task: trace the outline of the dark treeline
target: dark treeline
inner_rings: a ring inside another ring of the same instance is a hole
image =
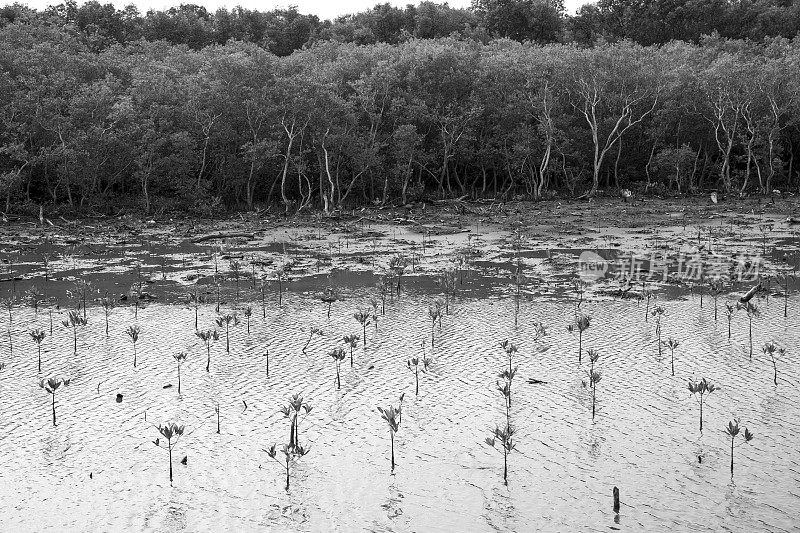
[[[427,2],[401,9],[381,5],[368,12],[324,22],[291,9],[261,13],[238,9],[210,14],[193,5],[142,16],[132,8],[121,11],[95,3],[61,5],[38,13],[16,5],[0,10],[0,189],[7,211],[16,205],[47,203],[97,209],[126,204],[147,210],[196,209],[279,202],[291,211],[311,206],[328,212],[343,206],[416,200],[427,194],[543,198],[558,190],[569,192],[625,187],[689,193],[710,188],[745,192],[797,187],[795,155],[800,147],[800,39],[793,39],[796,5],[652,2],[627,5],[602,2],[567,18],[560,6],[525,0],[490,0],[463,11]],[[718,10],[711,27],[702,9]],[[747,16],[766,21],[761,26],[746,23]],[[666,13],[682,13],[683,20],[664,18]],[[773,25],[765,13],[782,13]]]

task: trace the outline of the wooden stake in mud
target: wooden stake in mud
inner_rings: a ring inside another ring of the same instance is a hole
[[[619,496],[620,492],[617,486],[613,487],[613,511],[618,514],[620,509],[620,505]]]

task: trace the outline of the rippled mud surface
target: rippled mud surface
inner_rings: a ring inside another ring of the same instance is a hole
[[[700,245],[730,254],[767,252],[764,273],[791,267],[799,243],[793,229],[780,224],[780,214],[750,221],[749,225],[714,222],[686,227],[677,223],[643,231],[600,227],[598,233],[527,235],[523,246],[513,246],[512,232],[507,227],[454,227],[437,235],[435,230],[383,224],[355,225],[347,229],[292,228],[219,243],[191,244],[172,236],[120,245],[58,247],[37,238],[19,246],[10,278],[0,288],[4,296],[19,295],[12,303],[12,322],[3,307],[0,338],[0,502],[3,506],[3,531],[796,531],[800,514],[800,299],[791,279],[788,300],[778,277],[754,299],[761,315],[753,319],[753,356],[751,357],[747,314],[738,310],[732,320],[729,340],[725,303],[734,303],[753,282],[730,283],[719,297],[714,321],[714,298],[680,279],[647,286],[656,295],[650,303],[634,296],[637,286],[625,297],[611,277],[589,284],[579,310],[592,317],[584,334],[582,363],[578,363],[578,334],[566,330],[574,320],[578,298],[573,286],[581,250],[592,250],[611,260],[632,252],[647,255],[664,246],[690,253]],[[507,338],[518,346],[510,414],[517,448],[508,457],[508,485],[503,485],[503,454],[484,442],[506,416],[497,375],[508,364],[499,343]],[[291,395],[300,392],[313,409],[300,423],[300,442],[311,449],[292,469],[289,492],[284,490],[285,472],[263,450],[288,442],[289,423],[280,410]],[[367,326],[366,345],[360,342],[341,367],[341,390],[330,353],[347,334],[363,334],[352,314],[378,300],[378,324]],[[92,281],[85,327],[77,327],[77,354],[73,354],[73,330],[61,324],[76,299],[67,295],[78,278]],[[385,315],[374,283],[398,252],[409,258],[399,297],[386,297]],[[428,308],[442,293],[435,278],[444,268],[458,268],[457,294],[449,301],[450,311],[432,328]],[[173,420],[186,427],[173,454],[174,481],[169,483],[167,452],[151,442],[160,435],[154,425]],[[205,301],[199,307],[199,330],[220,329],[223,335],[211,346],[210,371],[206,372],[206,347],[195,334],[195,311],[185,296],[196,287]],[[396,470],[390,468],[390,431],[375,407],[395,405],[403,393],[402,421],[395,438]],[[756,435],[734,449],[735,475],[730,477],[730,440],[723,429],[734,417]],[[720,388],[704,400],[704,432],[699,431],[699,404],[686,387],[703,376]],[[591,417],[591,391],[587,384],[587,348],[598,351],[597,416]],[[661,339],[677,339],[672,377],[669,349],[662,347],[660,356],[653,316],[645,320],[646,310],[663,306]],[[39,380],[54,375],[73,379],[56,393],[57,425],[51,419],[51,396],[39,387]],[[218,281],[220,314],[238,314],[240,324],[230,327],[230,352],[226,352],[225,331],[215,323]],[[407,359],[425,354],[434,359],[427,373],[420,373],[418,397]],[[525,275],[515,327],[515,286],[510,279],[515,263],[522,261]],[[777,361],[777,386],[773,383],[773,365],[760,346],[772,340],[787,350]],[[137,315],[129,288],[139,278],[154,299],[141,302]],[[37,348],[27,331],[41,327],[48,334],[42,344],[42,372],[37,371]],[[340,288],[329,317],[318,295],[327,286]],[[33,284],[46,293],[37,313],[23,296]],[[108,292],[117,305],[109,312],[109,336],[98,298]],[[176,352],[186,352],[189,360],[181,368],[181,394],[177,390]],[[619,515],[612,511],[612,486],[620,487],[622,505]],[[53,252],[46,291],[41,253]],[[142,330],[135,350],[125,330],[135,324]],[[238,294],[230,260],[242,261]],[[286,267],[279,306],[276,267]],[[470,262],[457,257],[472,246],[481,252]],[[544,323],[549,334],[535,342],[536,323]],[[767,244],[756,225],[772,222]],[[311,326],[324,331],[313,336],[303,354]],[[243,309],[252,307],[249,327]]]

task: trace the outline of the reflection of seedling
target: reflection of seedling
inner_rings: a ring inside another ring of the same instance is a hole
[[[704,378],[699,382],[695,382],[689,381],[688,387],[691,394],[699,396],[700,412],[700,430],[702,433],[703,427],[703,417],[704,395],[712,393],[718,389],[715,385],[709,382]]]
[[[62,386],[69,386],[71,379],[50,378],[49,379],[40,381],[39,386],[52,395],[52,410],[53,426],[56,426],[56,422],[55,393],[58,388]]]
[[[583,296],[588,284],[584,281],[580,279],[574,279],[573,284],[574,288],[577,294],[576,310],[580,310],[580,307],[583,301]]]
[[[175,360],[177,364],[178,380],[178,390],[179,396],[181,393],[181,375],[180,371],[182,364],[187,360],[188,354],[184,352],[179,353],[171,355]]]
[[[790,281],[797,278],[793,275],[785,272],[778,275],[779,283],[782,279],[783,283],[784,311],[784,318],[788,318],[788,299],[790,292]]]
[[[290,422],[290,427],[289,446],[299,445],[299,423],[301,415],[306,416],[312,411],[312,407],[303,401],[303,397],[299,394],[294,394],[290,399],[288,405],[281,408],[281,411]]]
[[[329,356],[331,356],[334,361],[336,369],[336,374],[337,390],[339,390],[341,385],[340,378],[340,370],[341,362],[346,358],[346,352],[341,347],[337,347],[329,352]]]
[[[671,354],[671,362],[672,376],[674,376],[674,350],[681,344],[673,338],[669,338],[667,341],[663,341],[664,346],[669,347]]]
[[[332,304],[340,299],[338,291],[334,288],[330,287],[326,287],[323,292],[319,295],[319,299],[324,303],[327,304],[327,317],[329,320],[331,311]]]
[[[737,308],[734,305],[726,303],[726,315],[728,326],[728,339],[732,338],[731,337],[731,323],[734,315]]]
[[[710,293],[713,299],[714,305],[714,321],[716,322],[718,318],[718,299],[719,295],[723,293],[723,285],[721,281],[710,281],[708,284]]]
[[[594,369],[595,363],[597,363],[599,359],[599,352],[593,349],[588,349],[587,354],[589,358],[590,364],[590,368],[588,372],[590,387],[592,387],[593,389],[594,383],[591,379],[592,374],[594,373]]]
[[[28,297],[31,302],[31,304],[34,308],[35,314],[38,318],[38,313],[39,305],[42,300],[43,295],[34,285],[29,288],[27,292]]]
[[[101,300],[101,305],[104,309],[105,323],[105,333],[107,337],[109,334],[109,323],[108,319],[110,310],[114,307],[114,300],[108,297],[107,293]]]
[[[391,258],[389,262],[389,268],[397,278],[396,290],[398,298],[400,296],[401,286],[401,281],[404,270],[408,266],[408,262],[407,258],[401,255],[399,255]]]
[[[385,309],[386,297],[390,290],[390,285],[387,276],[383,275],[378,278],[376,286],[381,299],[381,314],[385,316]]]
[[[391,451],[391,470],[394,471],[395,466],[394,443],[394,435],[399,429],[401,418],[401,414],[402,406],[400,405],[397,409],[393,406],[384,409],[380,407],[377,408],[383,418],[386,422],[390,429]]]
[[[169,474],[170,484],[173,480],[172,455],[172,449],[176,446],[179,439],[184,433],[184,426],[181,426],[173,422],[169,422],[162,426],[160,424],[157,428],[159,432],[168,442],[167,446],[165,448],[160,442],[160,437],[153,441],[154,444],[159,447],[168,451],[169,461]]]
[[[568,331],[571,332],[578,331],[579,337],[579,364],[582,360],[582,336],[584,331],[590,327],[591,319],[588,315],[582,314],[578,314],[575,318],[575,323],[568,325]]]
[[[73,310],[74,311],[69,311],[67,320],[62,321],[62,325],[66,327],[71,327],[73,331],[74,347],[74,352],[77,356],[77,326],[86,326],[87,322],[88,322],[86,318],[79,315],[78,312]]]
[[[457,287],[457,275],[455,269],[447,269],[439,275],[438,282],[445,296],[445,314],[450,314],[449,309],[450,297],[455,298]]]
[[[197,285],[195,285],[194,290],[188,294],[189,300],[190,305],[193,307],[195,316],[195,322],[194,326],[196,331],[198,330],[199,308],[201,303],[201,299]]]
[[[665,311],[663,307],[659,306],[653,309],[651,314],[655,317],[656,323],[656,331],[657,341],[659,353],[659,357],[663,356],[662,355],[661,327],[661,318],[665,315]]]
[[[376,299],[372,298],[370,300],[370,304],[372,308],[372,321],[374,325],[375,329],[376,333],[378,329],[378,313],[377,309],[378,307],[378,303]]]
[[[740,420],[736,418],[729,423],[725,430],[727,434],[731,439],[731,460],[730,465],[731,475],[733,478],[734,468],[734,444],[735,438],[740,432],[740,426],[739,428]],[[745,441],[739,444],[749,443],[755,437],[745,426],[744,431],[744,437]]]
[[[250,335],[250,319],[252,315],[252,307],[248,306],[244,309],[244,313],[243,313],[246,318],[247,328],[247,334]]]
[[[429,306],[428,312],[429,316],[432,321],[431,330],[431,346],[434,347],[434,335],[435,327],[437,320],[441,321],[442,311],[438,301],[434,304]]]
[[[343,337],[343,342],[349,346],[350,351],[351,369],[353,366],[353,351],[357,344],[360,339],[358,335],[348,335]]]
[[[210,370],[210,351],[211,343],[219,339],[219,334],[217,330],[209,330],[205,331],[198,331],[195,333],[205,344],[207,351],[207,362],[206,371],[209,372]]]
[[[38,354],[38,371],[41,372],[41,344],[45,337],[45,332],[38,328],[29,332],[29,334],[33,340],[37,344]]]
[[[306,354],[306,350],[308,347],[314,335],[324,336],[324,332],[320,329],[315,327],[311,327],[309,337],[302,350],[302,354]]]
[[[230,354],[230,349],[229,332],[231,324],[236,327],[239,323],[239,320],[236,314],[228,314],[223,316],[219,316],[216,320],[216,324],[221,328],[224,323],[226,334],[226,352]]]
[[[781,359],[785,354],[785,348],[779,348],[773,341],[763,344],[762,351],[764,354],[769,356],[773,365],[774,373],[774,385],[777,386],[777,374],[776,357],[776,353],[780,355]]]
[[[508,377],[512,379],[515,372],[512,368],[512,360],[513,356],[518,350],[515,344],[511,343],[508,339],[500,343],[500,347],[505,351],[508,362]],[[511,403],[511,390],[510,392],[511,379],[509,379],[509,389],[507,397],[507,401],[509,408]]]
[[[353,314],[354,319],[362,325],[363,339],[363,345],[366,346],[366,327],[369,325],[371,316],[369,309],[362,309],[364,310],[359,310]]]
[[[602,377],[600,371],[592,371],[590,375],[590,380],[592,391],[592,418],[594,421],[595,415],[596,395],[597,385],[600,381]]]
[[[137,282],[131,286],[130,295],[131,299],[133,299],[135,308],[135,319],[138,319],[138,311],[141,299],[142,299],[144,287],[142,282]]]
[[[505,485],[507,485],[508,467],[507,457],[515,448],[515,444],[513,440],[515,430],[511,425],[507,425],[502,430],[497,426],[493,432],[492,437],[486,438],[485,442],[490,446],[494,448],[496,443],[499,443],[504,455],[504,471],[503,476]]]
[[[749,325],[749,350],[750,360],[752,361],[753,348],[752,329],[752,324],[753,318],[756,318],[760,316],[760,312],[757,306],[749,301],[744,304],[740,303],[736,304],[738,309],[744,309],[748,317]]]
[[[134,352],[134,369],[137,365],[137,355],[136,344],[138,340],[140,332],[140,327],[137,325],[133,326],[129,326],[125,333],[129,336],[133,344]]]
[[[268,455],[283,467],[285,467],[286,481],[285,489],[288,493],[290,485],[290,467],[301,457],[307,454],[311,450],[298,445],[293,446],[289,445],[284,445],[280,450],[284,457],[283,460],[277,458],[276,445],[273,444],[269,450],[265,450]]]
[[[236,284],[236,301],[238,302],[239,297],[240,293],[240,284],[239,284],[241,272],[241,265],[239,261],[233,258],[230,263],[230,268],[235,280]]]
[[[87,295],[91,288],[91,283],[83,279],[80,279],[75,282],[74,287],[75,287],[74,294],[78,300],[78,304],[77,309],[80,310],[82,304],[83,312],[83,318],[86,318],[86,314],[87,312],[86,307]]]
[[[422,369],[423,373],[426,373],[432,361],[431,359],[427,357],[424,353],[424,342],[422,343],[423,349],[423,355],[422,359],[417,357],[413,357],[407,361],[407,365],[409,369],[415,374],[415,395],[418,396],[419,392],[419,378],[420,362],[422,365]]]

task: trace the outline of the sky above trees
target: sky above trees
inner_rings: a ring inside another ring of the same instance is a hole
[[[105,0],[100,3],[112,3],[116,8],[121,9],[130,4],[135,4],[142,13],[150,9],[157,9],[161,10],[176,6],[181,3],[190,3],[204,6],[212,12],[219,7],[233,8],[238,5],[247,9],[266,11],[291,5],[296,5],[300,13],[317,15],[322,19],[330,19],[343,15],[369,10],[377,3],[384,3],[373,0],[290,0],[286,1],[272,0],[187,0],[183,2],[172,0],[113,0],[109,2]],[[36,9],[42,9],[50,5],[60,3],[56,0],[31,0],[20,2]],[[579,6],[590,2],[583,0],[565,0],[565,6],[568,13],[574,13]],[[399,7],[403,7],[407,4],[417,4],[419,0],[386,0],[386,3]],[[471,5],[471,0],[451,0],[447,2],[451,7],[466,8]],[[85,2],[79,1],[79,5]]]

